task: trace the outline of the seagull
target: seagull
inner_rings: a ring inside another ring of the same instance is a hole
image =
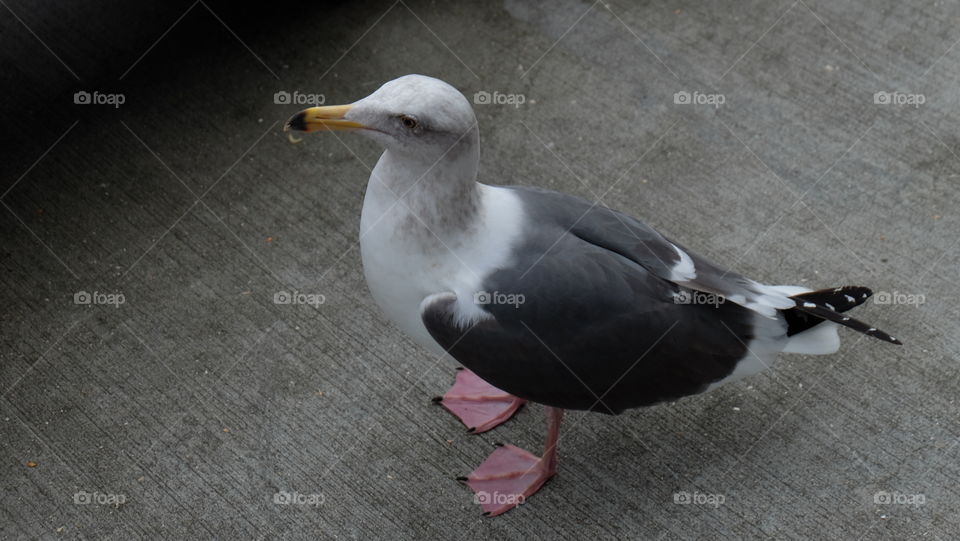
[[[705,392],[768,368],[778,353],[831,354],[839,350],[841,326],[893,344],[902,343],[890,335],[844,314],[871,296],[867,287],[846,286],[815,290],[802,287],[763,284],[708,261],[631,216],[578,197],[534,187],[479,183],[480,139],[477,119],[469,101],[453,85],[424,75],[407,75],[386,83],[368,97],[347,105],[309,107],[290,118],[284,129],[306,132],[355,131],[385,148],[369,178],[360,220],[360,242],[363,270],[371,295],[390,321],[427,350],[463,364],[452,387],[437,400],[476,434],[505,422],[527,401],[545,405],[547,424],[544,452],[539,456],[516,446],[499,444],[482,464],[461,480],[470,487],[486,516],[499,515],[524,502],[556,473],[559,432],[564,409],[613,414]]]

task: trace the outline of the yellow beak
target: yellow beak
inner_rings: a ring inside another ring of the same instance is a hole
[[[367,128],[363,124],[343,119],[347,112],[351,109],[353,105],[337,105],[333,106],[312,107],[299,112],[288,120],[284,127],[284,131],[294,130],[308,132],[353,130]]]

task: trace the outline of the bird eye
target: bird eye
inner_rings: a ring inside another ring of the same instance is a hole
[[[417,128],[419,124],[417,120],[413,117],[408,115],[401,115],[399,118],[404,127],[411,130]]]

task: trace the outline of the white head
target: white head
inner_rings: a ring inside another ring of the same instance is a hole
[[[421,75],[406,75],[386,83],[369,96],[349,105],[313,107],[300,112],[288,121],[285,128],[307,132],[343,130],[357,131],[407,159],[433,163],[448,155],[454,157],[465,149],[475,148],[478,142],[477,120],[469,101],[454,87],[438,79]]]

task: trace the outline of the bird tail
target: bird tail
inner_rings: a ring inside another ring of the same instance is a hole
[[[835,335],[835,327],[831,325],[831,329],[821,329],[827,326],[816,327],[825,321],[846,327],[869,336],[891,343],[901,345],[900,341],[887,333],[856,319],[843,315],[843,313],[865,302],[872,294],[871,289],[860,286],[843,286],[795,294],[789,297],[796,302],[796,307],[781,311],[787,321],[787,336],[792,337],[784,351],[802,353],[805,345],[817,334],[825,335],[829,330]]]

